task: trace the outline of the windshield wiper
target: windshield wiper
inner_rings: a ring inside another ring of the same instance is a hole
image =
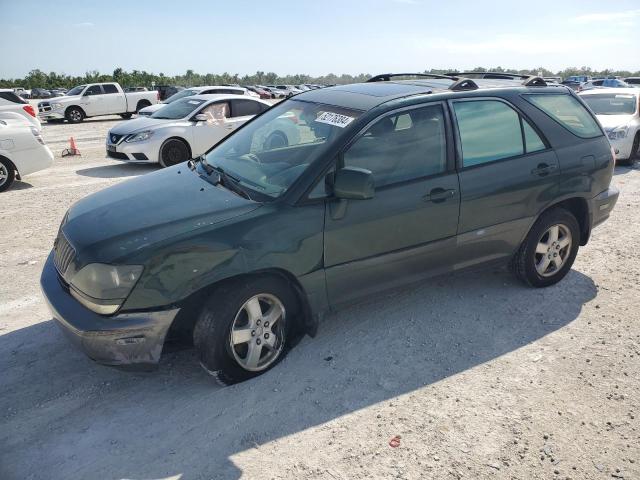
[[[212,173],[217,173],[217,178],[215,184],[219,184],[228,189],[247,199],[252,200],[252,199],[246,190],[241,187],[238,179],[224,171],[221,167],[215,166],[211,166],[207,161],[205,155],[201,155],[196,161],[202,165],[208,176],[211,176]]]

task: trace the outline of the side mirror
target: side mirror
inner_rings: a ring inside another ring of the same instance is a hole
[[[335,197],[342,199],[361,199],[361,200],[373,198],[375,189],[375,184],[372,172],[365,169],[354,167],[346,167],[337,171],[333,188]]]
[[[201,114],[197,114],[193,117],[193,121],[200,122],[206,122],[209,118],[206,114],[200,113]]]

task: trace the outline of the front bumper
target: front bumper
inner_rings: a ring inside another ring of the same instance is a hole
[[[619,191],[615,186],[610,186],[607,190],[602,192],[592,199],[591,204],[591,227],[594,228],[608,219],[619,197]]]
[[[152,139],[148,141],[127,143],[123,140],[115,144],[107,142],[106,147],[106,153],[109,158],[134,163],[146,164],[149,163],[158,163],[159,153],[162,142]]]
[[[167,332],[179,310],[175,309],[135,313],[124,313],[111,316],[101,316],[88,309],[75,300],[63,284],[54,265],[52,252],[47,259],[41,277],[41,286],[44,296],[56,322],[69,340],[89,357],[98,363],[114,366],[125,366],[143,368],[157,364],[160,358]]]

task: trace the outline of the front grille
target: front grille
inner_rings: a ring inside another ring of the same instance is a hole
[[[111,144],[118,144],[120,141],[125,135],[113,134],[109,134],[109,139]]]
[[[77,254],[60,229],[60,231],[54,243],[54,263],[60,275],[64,276],[65,273],[70,264]]]
[[[49,102],[40,102],[38,105],[38,111],[41,113],[51,111],[52,109]]]
[[[120,152],[115,152],[107,150],[107,156],[111,158],[122,160],[129,160],[127,154]]]

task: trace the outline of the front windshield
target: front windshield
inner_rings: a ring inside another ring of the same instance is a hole
[[[86,85],[82,85],[75,87],[68,91],[66,95],[68,96],[79,95],[83,92],[82,91],[86,88]]]
[[[164,102],[162,103],[168,104],[185,97],[196,95],[198,92],[194,90],[188,89],[187,89],[176,93],[168,98],[164,100]]]
[[[631,94],[595,94],[593,95],[584,95],[582,98],[596,115],[631,115],[635,113],[638,100],[638,96]]]
[[[160,119],[181,119],[189,115],[197,109],[197,108],[208,100],[200,99],[184,98],[166,105],[159,109],[151,115],[151,118]]]
[[[248,125],[229,137],[205,155],[207,162],[211,166],[223,169],[226,173],[238,180],[242,185],[260,193],[275,198],[283,194],[307,168],[314,161],[321,156],[340,138],[348,131],[351,124],[363,112],[338,107],[296,100],[287,100],[271,108]]]

